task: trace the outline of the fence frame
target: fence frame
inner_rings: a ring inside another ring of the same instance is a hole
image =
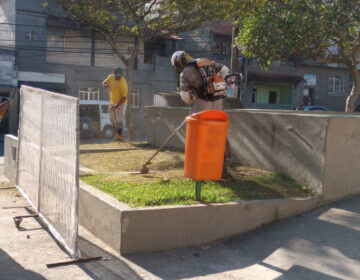
[[[78,246],[78,237],[79,211],[78,207],[79,201],[79,126],[80,122],[79,113],[79,99],[74,97],[64,95],[32,87],[22,85],[20,92],[20,107],[18,145],[18,151],[16,186],[19,191],[26,200],[27,200],[37,213],[39,217],[48,228],[51,233],[56,239],[73,258],[77,259],[82,258]],[[51,222],[46,217],[41,211],[41,195],[40,195],[42,188],[42,165],[47,163],[43,163],[43,141],[44,137],[43,133],[44,113],[43,105],[45,96],[47,96],[53,99],[59,99],[72,102],[76,107],[76,114],[75,118],[76,122],[75,129],[75,147],[76,151],[75,158],[75,181],[72,187],[76,188],[71,191],[73,195],[71,205],[75,208],[68,212],[72,213],[75,212],[72,242],[73,244],[69,245],[65,240],[65,239]],[[41,122],[40,126],[39,167],[38,190],[37,191],[38,199],[37,206],[30,198],[26,192],[20,185],[19,166],[21,160],[21,140],[22,138],[24,117],[22,114],[22,107],[23,96],[25,91],[34,92],[41,95]]]

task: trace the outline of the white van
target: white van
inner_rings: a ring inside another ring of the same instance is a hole
[[[80,136],[91,136],[89,137],[98,136],[102,136],[108,138],[114,138],[114,131],[112,123],[110,121],[108,111],[109,101],[97,100],[80,100]],[[91,124],[93,135],[89,135],[90,130],[89,129],[89,121],[91,118]]]

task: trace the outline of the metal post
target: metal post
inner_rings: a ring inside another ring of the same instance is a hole
[[[196,181],[195,184],[195,197],[197,201],[200,201],[201,199],[201,188],[202,182],[200,181]]]
[[[91,48],[90,52],[91,56],[91,66],[95,66],[95,56],[96,40],[96,34],[94,30],[92,28],[91,33]]]

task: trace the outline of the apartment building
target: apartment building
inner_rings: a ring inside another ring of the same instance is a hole
[[[2,0],[0,4],[0,58],[5,58],[0,61],[0,71],[7,71],[7,80],[1,79],[0,83],[4,83],[3,88],[19,89],[22,84],[62,93],[88,100],[92,99],[107,100],[107,92],[102,86],[102,81],[117,67],[125,68],[122,62],[113,52],[109,45],[103,38],[86,27],[68,18],[59,8],[52,3],[45,10],[40,0]],[[177,78],[171,69],[169,57],[159,56],[162,54],[141,51],[134,66],[132,90],[129,97],[132,101],[133,120],[137,135],[142,135],[146,132],[144,120],[144,106],[153,104],[153,92],[176,89]],[[117,43],[124,55],[129,54],[129,50],[134,46],[136,38],[133,34],[121,37]],[[182,38],[176,36],[170,36],[155,42],[163,45],[163,51],[170,52],[175,50],[177,41]],[[1,92],[6,90],[10,94],[8,89],[0,88]],[[11,130],[12,134],[16,132],[16,128]]]

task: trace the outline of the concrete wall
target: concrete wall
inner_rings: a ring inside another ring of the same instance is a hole
[[[89,186],[83,182],[80,181],[79,204],[79,223],[95,235],[100,238],[113,248],[119,252],[120,251],[121,221],[121,209],[129,209],[129,207],[101,191]]]
[[[146,107],[147,138],[148,143],[158,146],[160,146],[164,141],[172,132],[184,119],[188,115],[189,109],[185,108],[179,108],[157,107]],[[167,147],[174,147],[180,149],[184,149],[185,143],[185,126],[183,126],[173,138],[168,142]]]
[[[202,204],[186,206],[172,206],[141,208],[125,210],[121,211],[121,243],[120,254],[129,254],[165,250],[207,244],[216,240],[240,234],[254,229],[260,226],[304,212],[321,204],[322,200],[317,197],[311,197],[300,199],[286,199],[255,201],[247,201],[235,202],[224,204]]]
[[[230,124],[228,132],[232,155],[231,160],[242,164],[274,171],[281,172],[297,180],[308,184],[316,191],[320,194],[322,185],[322,175],[324,171],[325,159],[325,143],[326,131],[328,120],[326,117],[295,114],[287,113],[289,114],[255,111],[246,111],[228,112]]]
[[[294,111],[236,110],[227,111],[230,123],[228,134],[232,155],[231,161],[245,165],[283,173],[296,180],[307,184],[326,199],[337,199],[349,194],[360,192],[360,173],[356,171],[360,164],[360,156],[358,156],[358,143],[360,143],[360,114],[344,115],[326,112],[317,114]],[[148,143],[159,146],[188,113],[188,109],[174,108],[147,107]],[[167,145],[172,147],[184,149],[185,137],[185,129],[182,129]]]
[[[333,200],[346,194],[360,193],[360,151],[359,147],[360,139],[360,122],[358,118],[346,117],[348,118],[334,118],[330,119],[327,133],[326,146],[326,164],[323,181],[324,191],[323,196],[327,199]]]
[[[12,135],[7,134],[4,138],[4,174],[11,182],[15,183],[16,181],[17,158],[18,138]]]
[[[4,85],[15,88],[17,87],[17,78],[15,62],[15,56],[12,55],[0,54],[0,85],[4,86]]]

